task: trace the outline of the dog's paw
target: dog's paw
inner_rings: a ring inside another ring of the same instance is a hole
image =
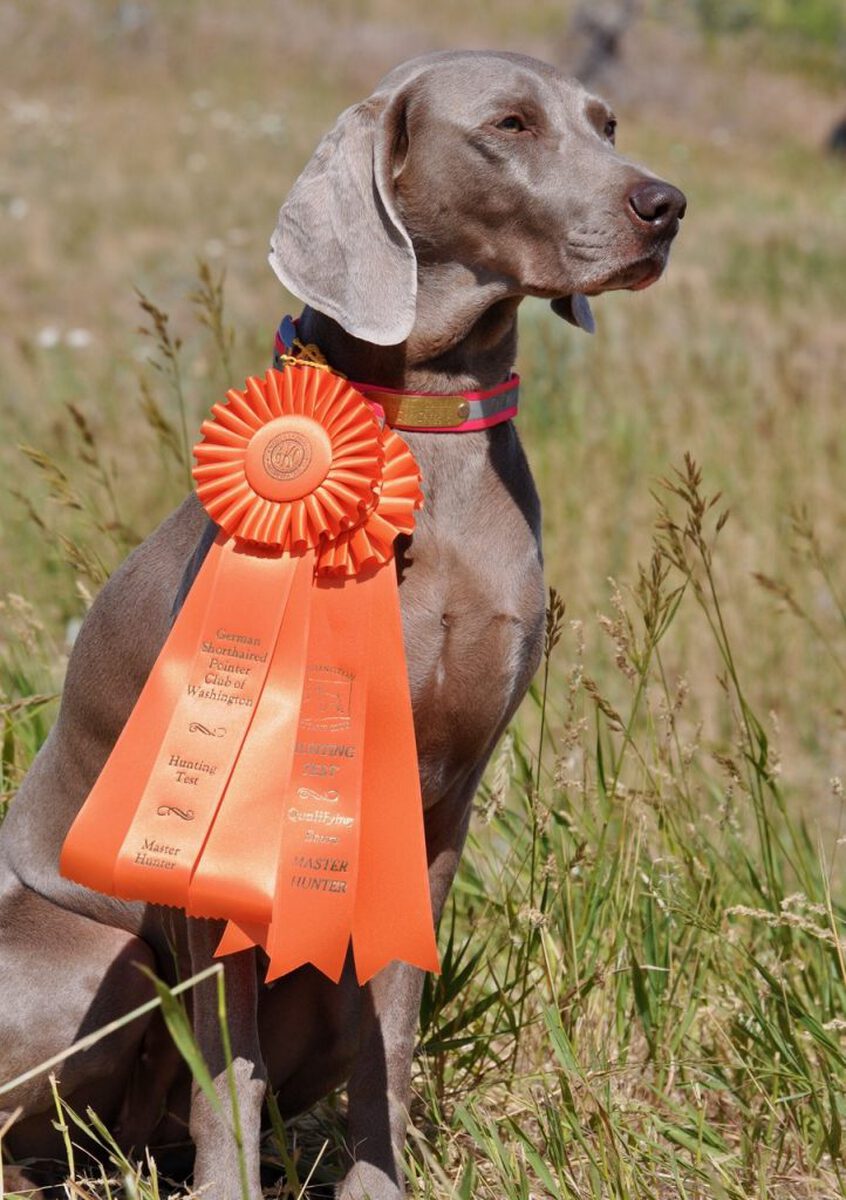
[[[403,1200],[406,1191],[383,1171],[374,1165],[363,1161],[354,1163],[344,1179],[336,1188],[336,1200]]]

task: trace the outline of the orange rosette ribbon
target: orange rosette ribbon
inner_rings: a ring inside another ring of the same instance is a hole
[[[401,437],[379,424],[366,400],[341,378],[314,364],[291,363],[228,393],[203,425],[194,472],[198,496],[219,530],[123,731],[64,843],[59,868],[68,878],[115,896],[180,906],[191,915],[227,919],[218,955],[260,944],[269,956],[268,980],[309,962],[338,981],[351,943],[358,980],[363,983],[394,958],[437,971],[415,743],[393,558],[394,538],[411,531],[422,500],[418,467]]]

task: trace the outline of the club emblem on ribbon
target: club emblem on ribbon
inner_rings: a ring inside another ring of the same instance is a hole
[[[198,498],[220,528],[130,717],[63,846],[59,868],[65,876],[108,894],[183,907],[190,914],[228,920],[218,955],[257,944],[268,952],[270,980],[309,961],[337,981],[351,941],[360,983],[396,958],[437,971],[416,754],[392,547],[399,532],[411,532],[422,499],[418,467],[401,437],[379,424],[366,400],[341,378],[314,364],[291,363],[228,393],[203,426],[194,469]]]

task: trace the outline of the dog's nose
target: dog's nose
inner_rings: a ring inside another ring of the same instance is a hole
[[[677,188],[665,182],[653,180],[639,183],[628,194],[629,215],[636,226],[640,228],[647,227],[652,232],[658,233],[663,232],[684,217],[687,203],[685,195]]]

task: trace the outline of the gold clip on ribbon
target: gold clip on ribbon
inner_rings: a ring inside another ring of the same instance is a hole
[[[427,970],[438,970],[428,882],[421,798],[393,556],[394,537],[412,530],[421,499],[419,470],[407,446],[392,429],[380,427],[367,401],[344,380],[316,364],[286,364],[215,405],[195,449],[197,494],[220,529],[120,737],[66,838],[59,861],[62,875],[113,896],[179,906],[192,915],[228,920],[218,955],[259,943],[270,955],[269,980],[309,962],[338,981],[350,942],[360,983],[397,957]]]

